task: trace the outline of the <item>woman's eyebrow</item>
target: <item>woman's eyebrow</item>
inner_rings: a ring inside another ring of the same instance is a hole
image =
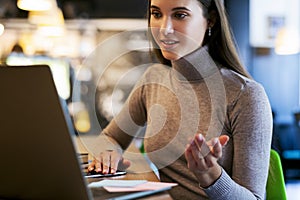
[[[174,11],[178,10],[182,10],[191,11],[191,10],[185,7],[178,7],[171,9]]]
[[[171,10],[173,11],[182,10],[191,11],[191,10],[185,7],[176,7]],[[152,4],[150,8],[152,9],[156,9],[160,10],[161,9],[157,6],[153,5]]]
[[[150,5],[152,6],[149,8],[154,9],[160,9],[160,8],[154,5]]]

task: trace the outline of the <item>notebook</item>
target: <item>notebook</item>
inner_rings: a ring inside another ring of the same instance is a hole
[[[37,66],[11,67],[0,67],[0,130],[0,199],[60,199],[85,200],[92,199],[92,195],[83,176],[69,128],[53,81],[51,72],[48,66],[41,65]]]

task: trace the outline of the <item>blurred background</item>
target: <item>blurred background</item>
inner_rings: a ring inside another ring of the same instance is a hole
[[[136,80],[140,77],[142,70],[134,73],[130,78],[118,85],[118,95],[112,98],[112,88],[115,89],[117,76],[126,73],[132,68],[143,63],[150,63],[148,53],[145,49],[137,50],[134,44],[143,44],[147,47],[147,37],[146,33],[147,21],[145,17],[148,0],[10,0],[0,0],[0,62],[7,65],[48,64],[52,70],[59,95],[70,105],[77,103],[76,107],[70,114],[81,113],[75,124],[80,132],[90,132],[93,128],[93,122],[85,105],[78,105],[78,102],[72,102],[72,90],[74,79],[79,79],[81,93],[79,99],[90,93],[95,93],[97,120],[104,128],[114,114],[106,103],[113,98],[113,104],[120,108]],[[274,116],[273,148],[280,153],[283,163],[286,180],[300,180],[300,132],[299,128],[300,114],[300,56],[299,52],[300,36],[300,2],[296,0],[224,0],[239,52],[243,62],[254,79],[263,85],[270,100]],[[110,44],[115,47],[119,45],[126,46],[129,52],[117,58],[107,66],[97,61],[86,64],[86,59],[90,57],[97,47],[107,39],[126,30],[134,30],[127,34],[119,35],[121,39]],[[94,70],[103,69],[106,74],[102,82],[95,82],[93,76]],[[80,69],[83,73],[79,76],[74,76]]]

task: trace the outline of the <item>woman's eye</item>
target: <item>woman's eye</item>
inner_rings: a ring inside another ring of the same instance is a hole
[[[174,17],[177,19],[183,19],[188,15],[184,13],[177,13],[173,15],[175,16]]]
[[[154,18],[160,18],[162,16],[160,12],[156,11],[152,11],[151,14]]]

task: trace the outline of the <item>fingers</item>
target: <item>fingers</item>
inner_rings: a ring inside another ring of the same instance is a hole
[[[185,152],[185,156],[187,160],[188,164],[188,168],[192,170],[202,171],[206,171],[208,168],[206,162],[206,156],[203,155],[201,151],[201,147],[204,146],[205,141],[204,140],[204,139],[200,137],[197,143],[195,140],[195,139],[188,145]]]
[[[212,149],[213,155],[214,157],[218,159],[222,157],[222,146],[218,138],[214,138],[212,141],[213,145]]]
[[[198,149],[202,155],[204,157],[205,157],[210,153],[210,149],[208,145],[209,141],[208,144],[205,140],[205,139],[202,134],[199,134],[195,136],[194,140],[196,144]],[[199,153],[198,153],[200,157],[201,157]]]
[[[121,156],[118,152],[114,151],[112,153],[111,151],[110,169],[110,173],[115,173],[118,169],[122,171],[123,171],[128,168],[131,164],[129,160],[125,159],[122,157]]]
[[[88,171],[92,171],[95,170],[96,160],[95,159],[89,164],[88,169]]]
[[[216,157],[218,159],[222,157],[222,148],[227,144],[229,140],[229,136],[225,135],[221,135],[219,138],[215,138],[211,140],[212,144],[212,150],[214,157]]]
[[[208,141],[206,141],[204,137],[200,134],[197,134],[187,147],[185,152],[185,156],[187,160],[189,169],[192,169],[201,171],[205,171],[217,164],[217,160],[222,157],[222,147],[226,145],[230,137],[223,135],[218,138],[214,138]]]
[[[103,173],[114,173],[116,172],[118,168],[118,164],[120,159],[120,155],[115,151],[112,151],[110,154],[109,161],[109,165],[106,166],[108,166],[105,170],[104,168],[105,172]],[[109,170],[110,168],[110,172]]]
[[[108,151],[102,152],[102,171],[99,172],[103,172],[101,173],[106,174],[110,173],[110,168],[114,166],[111,166],[111,152],[110,150]]]
[[[209,150],[207,146],[206,145],[205,140],[202,135],[199,135],[195,137],[194,140],[191,145],[191,152],[196,163],[198,170],[207,170],[206,159],[207,155],[209,154]]]
[[[102,172],[102,162],[97,160],[97,159],[94,160],[95,164],[95,169],[93,169],[97,172]]]
[[[115,170],[111,170],[111,168],[116,169],[117,169],[117,164],[115,164],[115,160],[118,158],[114,158],[117,156],[113,156],[110,154],[114,154],[113,151],[109,150],[103,152],[101,152],[98,157],[95,157],[88,167],[88,171],[94,171],[98,173],[102,173],[104,174],[111,173],[115,173]],[[113,160],[113,165],[112,163]]]
[[[127,160],[123,159],[120,153],[116,151],[112,150],[107,150],[105,151],[100,153],[99,156],[100,157],[95,158],[90,164],[88,168],[88,171],[95,171],[98,173],[108,174],[109,173],[116,173],[117,169],[119,169],[119,168],[124,170],[130,166],[130,162]]]
[[[190,145],[188,145],[185,152],[185,157],[187,161],[188,165],[188,168],[192,170],[197,168],[197,165],[194,158],[192,154],[192,149],[191,151]]]

